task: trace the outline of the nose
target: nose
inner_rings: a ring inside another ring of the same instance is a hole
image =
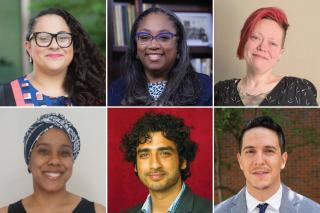
[[[265,39],[262,39],[258,47],[258,50],[262,51],[266,51],[268,47],[267,42]]]
[[[263,165],[265,163],[263,153],[261,152],[257,152],[257,153],[254,160],[254,164],[257,165]]]
[[[58,155],[59,154],[51,154],[49,159],[48,164],[52,166],[59,166],[61,163],[60,159]]]
[[[159,42],[155,39],[157,38],[152,38],[152,40],[150,42],[150,46],[148,47],[153,48],[159,48]]]
[[[150,159],[150,166],[152,169],[156,169],[161,168],[162,164],[161,166],[161,162],[159,158],[158,154],[152,154],[151,158]]]
[[[51,39],[53,40],[52,41],[49,47],[49,48],[56,49],[60,48],[58,44],[56,39],[58,38],[55,37]]]

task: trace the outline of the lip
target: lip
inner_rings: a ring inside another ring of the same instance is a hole
[[[251,54],[255,57],[262,58],[262,59],[269,60],[268,58],[259,54]]]
[[[253,171],[252,174],[258,177],[263,177],[269,174],[270,172],[269,171],[259,170],[257,171]]]
[[[145,54],[147,58],[148,59],[152,62],[158,62],[164,54],[160,53],[147,53]]]
[[[45,55],[50,58],[57,59],[55,58],[59,58],[63,56],[62,54],[56,54],[53,53]]]
[[[158,181],[162,179],[162,178],[165,174],[160,172],[156,172],[154,173],[149,173],[148,175],[150,178],[151,179],[154,181]]]
[[[55,181],[59,179],[63,174],[63,172],[43,172],[44,176],[48,179],[52,181]]]

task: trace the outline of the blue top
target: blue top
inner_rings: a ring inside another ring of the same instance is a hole
[[[199,73],[197,73],[198,78],[200,83],[200,96],[196,102],[195,106],[212,106],[212,79],[207,75]],[[108,92],[108,105],[111,106],[120,106],[121,104],[122,99],[123,99],[126,87],[124,79],[118,79],[111,84],[109,89]]]
[[[28,79],[25,78],[25,76],[22,76],[17,79],[19,83],[24,100],[27,105],[40,106],[68,106],[72,105],[71,102],[68,97],[62,96],[56,97],[52,97],[45,95],[40,92],[35,88],[33,86]]]

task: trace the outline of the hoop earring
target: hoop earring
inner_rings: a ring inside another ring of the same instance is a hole
[[[32,63],[33,61],[32,57],[30,55],[29,57],[29,62]]]

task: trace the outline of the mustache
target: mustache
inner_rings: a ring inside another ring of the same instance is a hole
[[[154,175],[155,174],[164,175],[167,173],[161,169],[156,169],[158,170],[152,170],[145,173],[147,176]]]

